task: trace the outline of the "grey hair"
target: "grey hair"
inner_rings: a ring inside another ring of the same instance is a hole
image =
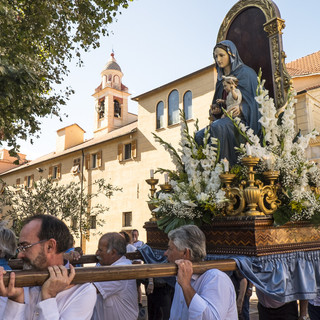
[[[101,238],[107,240],[107,252],[109,252],[114,249],[118,254],[119,256],[123,256],[126,252],[126,241],[119,233],[115,232],[111,232],[103,235]]]
[[[203,260],[206,256],[206,241],[204,233],[195,225],[186,225],[179,228],[172,230],[168,233],[168,237],[173,243],[180,252],[186,249],[190,250],[191,257],[191,261],[198,262]]]
[[[17,246],[16,237],[13,231],[3,226],[0,226],[0,258],[4,258],[8,259],[15,255],[16,253]]]

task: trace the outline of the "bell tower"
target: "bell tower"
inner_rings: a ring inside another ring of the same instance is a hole
[[[94,135],[97,136],[110,132],[136,120],[136,116],[132,114],[128,113],[128,97],[131,95],[128,93],[128,89],[122,82],[123,74],[119,65],[114,57],[114,53],[112,52],[109,60],[101,72],[101,83],[95,90],[93,96],[95,100]]]

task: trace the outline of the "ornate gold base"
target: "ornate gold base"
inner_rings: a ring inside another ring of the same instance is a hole
[[[211,225],[206,225],[200,228],[205,232],[207,240],[207,252],[213,254],[230,254],[254,256],[259,256],[278,253],[284,253],[298,251],[320,250],[320,230],[307,222],[303,222],[289,223],[283,226],[274,227],[272,217],[256,217],[232,217],[216,218]],[[162,231],[158,229],[156,223],[146,222],[144,227],[147,231],[147,244],[153,248],[166,250],[168,242],[167,235]]]

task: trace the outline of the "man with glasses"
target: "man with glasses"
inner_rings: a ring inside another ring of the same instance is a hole
[[[90,319],[92,315],[94,306],[96,301],[96,292],[93,284],[71,285],[73,279],[75,274],[75,269],[70,264],[70,274],[67,270],[68,264],[64,266],[63,254],[68,248],[68,243],[70,236],[68,228],[62,221],[50,215],[36,215],[26,219],[20,234],[18,249],[18,258],[24,260],[24,269],[48,270],[50,275],[41,287],[19,288],[15,288],[15,274],[11,273],[8,287],[5,287],[3,280],[4,269],[0,267],[0,296],[8,297],[8,300],[3,319],[17,320],[22,319]]]

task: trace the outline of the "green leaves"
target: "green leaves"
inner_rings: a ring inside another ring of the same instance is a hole
[[[0,28],[1,32],[0,45],[0,141],[5,141],[16,149],[20,148],[16,142],[17,138],[26,140],[29,135],[33,135],[40,130],[40,123],[39,118],[54,115],[60,117],[60,106],[65,104],[69,97],[73,92],[71,88],[65,88],[59,92],[54,91],[54,87],[62,83],[69,71],[65,62],[77,55],[80,66],[82,62],[79,48],[86,50],[98,47],[100,35],[108,32],[107,26],[119,12],[119,8],[128,6],[128,0],[111,1],[107,0],[79,0],[75,1],[53,0],[3,0],[0,4]]]
[[[56,182],[50,179],[42,179],[33,184],[33,188],[20,189],[20,186],[14,187],[5,187],[4,193],[0,194],[0,204],[10,206],[9,210],[3,216],[14,222],[16,235],[20,232],[21,223],[26,217],[38,214],[49,214],[60,218],[70,225],[73,232],[77,237],[82,234],[86,235],[90,228],[89,219],[89,215],[96,215],[98,224],[101,225],[103,221],[98,216],[102,216],[109,209],[104,205],[100,205],[101,199],[100,195],[108,199],[112,196],[115,191],[121,191],[121,188],[116,187],[106,183],[104,179],[99,179],[92,184],[89,189],[94,190],[90,194],[87,189],[81,190],[80,183],[71,182],[65,185],[60,185]],[[99,201],[93,201],[99,197]]]

